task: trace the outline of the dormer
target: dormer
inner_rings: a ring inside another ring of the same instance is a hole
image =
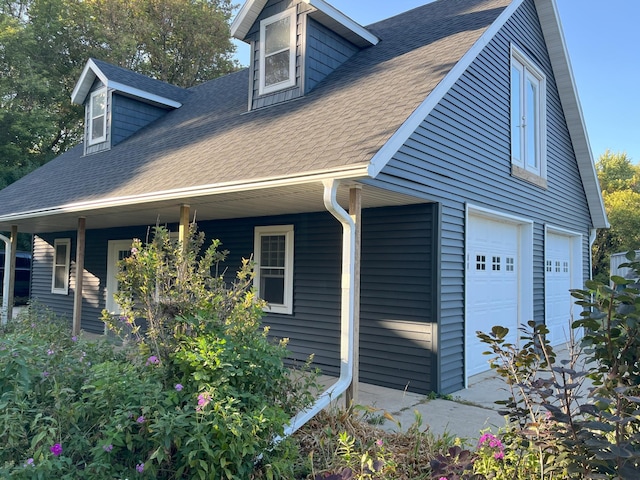
[[[231,27],[232,36],[251,45],[249,100],[249,110],[257,109],[297,98],[309,92],[323,79],[361,49],[377,44],[379,40],[375,35],[346,16],[323,0],[247,0],[239,12]]]
[[[187,90],[131,71],[96,59],[89,59],[72,93],[71,102],[85,106],[84,149],[85,155],[107,150],[121,142],[139,130],[172,110],[179,108],[188,94]]]

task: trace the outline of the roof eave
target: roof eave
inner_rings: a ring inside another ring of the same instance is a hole
[[[110,81],[107,76],[103,73],[93,60],[89,59],[86,64],[80,77],[72,93],[71,98],[72,103],[81,105],[85,103],[86,99],[95,80],[97,78],[107,87],[119,92],[142,100],[149,103],[174,108],[179,108],[183,105],[178,101],[148,92],[132,86],[123,84],[119,82]]]
[[[560,20],[556,0],[534,0],[546,42],[568,128],[590,211],[593,228],[610,228],[603,200],[583,114]]]
[[[368,30],[323,0],[302,0],[317,10],[310,14],[326,26],[332,29],[359,47],[364,47],[376,45],[380,39]],[[247,34],[266,4],[268,0],[247,0],[241,8],[231,25],[231,35],[238,40],[245,41]]]
[[[185,198],[194,198],[269,188],[287,187],[321,181],[325,179],[348,180],[360,180],[367,177],[367,164],[358,164],[345,167],[319,171],[295,174],[279,177],[198,186],[126,196],[70,203],[46,208],[21,212],[0,216],[0,225],[10,225],[16,222],[54,215],[74,213],[81,214],[93,211],[132,205],[140,205],[166,201],[178,201]]]

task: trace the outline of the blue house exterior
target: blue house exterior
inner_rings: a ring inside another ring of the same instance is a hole
[[[193,217],[209,239],[219,238],[230,253],[227,263],[230,269],[252,254],[257,260],[256,290],[271,303],[264,320],[275,337],[289,337],[292,360],[304,360],[311,354],[324,373],[337,376],[343,363],[341,346],[346,298],[359,318],[357,357],[359,381],[422,393],[450,393],[465,387],[469,377],[489,368],[475,333],[500,323],[513,329],[530,318],[549,325],[552,344],[564,342],[572,307],[568,289],[580,287],[590,273],[590,248],[596,229],[608,226],[554,0],[440,0],[364,28],[322,0],[247,0],[230,29],[234,36],[253,45],[249,68],[189,89],[174,87],[94,59],[89,60],[71,99],[86,106],[85,142],[0,192],[0,228],[34,233],[31,297],[70,318],[78,329],[102,333],[101,310],[118,310],[112,299],[116,263],[134,238],[147,238],[149,226],[159,222],[180,233]],[[346,235],[349,212],[358,235]],[[347,252],[358,247],[356,261]]]

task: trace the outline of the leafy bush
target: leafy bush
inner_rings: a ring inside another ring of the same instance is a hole
[[[66,479],[155,478],[248,479],[255,475],[270,478],[293,478],[293,460],[289,440],[274,447],[272,439],[281,434],[290,417],[312,400],[313,375],[291,375],[283,361],[287,355],[286,342],[273,343],[260,323],[262,304],[251,292],[251,264],[247,260],[233,285],[227,285],[221,276],[212,276],[212,269],[225,255],[217,251],[217,241],[200,257],[199,252],[203,239],[193,228],[187,249],[170,239],[166,230],[159,227],[151,244],[135,243],[131,257],[122,262],[121,291],[118,297],[124,308],[124,314],[115,318],[103,315],[109,326],[126,341],[118,346],[71,337],[68,325],[32,307],[27,316],[11,324],[0,339],[0,408],[3,413],[0,434],[0,478],[57,478]],[[260,470],[256,468],[257,459],[262,459]]]
[[[494,327],[490,334],[478,332],[480,339],[491,347],[491,353],[496,355],[490,365],[507,381],[511,394],[509,400],[502,403],[509,422],[504,437],[508,440],[511,450],[517,452],[518,476],[504,478],[607,478],[636,479],[640,470],[640,351],[640,290],[629,280],[614,276],[615,287],[595,281],[588,281],[584,289],[571,291],[578,305],[584,308],[580,319],[572,323],[572,329],[583,329],[584,335],[578,349],[578,341],[571,341],[569,359],[557,364],[555,352],[544,336],[549,332],[545,326],[531,322],[523,330],[521,347],[506,342],[507,328]],[[578,360],[582,355],[593,368],[587,370],[580,368]],[[584,380],[589,377],[594,384],[584,396]],[[489,465],[482,472],[496,474],[501,468]],[[624,265],[640,272],[640,263],[634,261]],[[537,458],[537,472],[533,468],[532,458]],[[630,252],[629,260],[635,259],[635,254]],[[522,468],[530,470],[524,475]]]

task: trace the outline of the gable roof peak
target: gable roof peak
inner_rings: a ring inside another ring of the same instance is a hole
[[[345,38],[355,45],[362,48],[375,45],[379,42],[379,38],[371,32],[344,14],[324,0],[300,0],[314,8],[309,12],[309,16]],[[231,26],[231,35],[235,38],[244,41],[250,29],[269,0],[246,0],[234,20]]]
[[[166,107],[179,108],[188,94],[186,89],[173,85],[91,57],[87,62],[71,96],[71,102],[80,105],[84,103],[96,79],[103,83],[106,87],[128,96],[134,97],[146,102]]]

